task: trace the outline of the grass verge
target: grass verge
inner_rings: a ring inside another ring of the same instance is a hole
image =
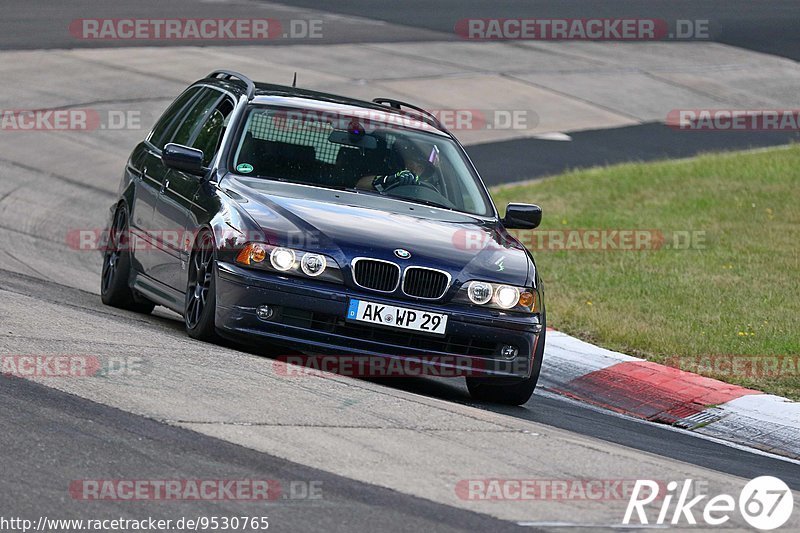
[[[491,194],[502,211],[506,202],[529,202],[541,205],[545,214],[541,228],[519,236],[533,252],[545,284],[549,326],[608,348],[771,393],[800,400],[800,144],[783,149],[706,155],[686,160],[620,165],[572,172],[531,183],[494,189]],[[626,245],[614,231],[635,229],[643,240]],[[609,241],[605,243],[595,234],[584,230],[601,230]],[[608,249],[621,243],[625,249]]]

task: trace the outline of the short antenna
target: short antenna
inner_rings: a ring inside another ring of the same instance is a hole
[[[292,87],[295,88],[296,88],[297,74],[295,71],[293,78]]]

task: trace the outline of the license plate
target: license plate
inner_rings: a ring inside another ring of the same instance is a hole
[[[348,319],[401,329],[405,329],[437,334],[445,334],[448,315],[393,306],[360,300],[351,299],[347,315]]]

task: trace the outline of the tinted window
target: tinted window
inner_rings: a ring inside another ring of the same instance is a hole
[[[200,88],[190,88],[179,96],[162,116],[154,127],[150,138],[150,142],[159,149],[162,149],[172,136],[172,134],[176,127],[181,121],[185,113],[188,109],[187,105],[199,92]]]
[[[189,111],[176,131],[169,142],[187,146],[189,145],[194,131],[205,119],[223,95],[219,91],[208,89],[204,89],[200,97],[193,102]]]
[[[203,166],[209,166],[218,149],[232,111],[235,108],[233,102],[226,97],[211,113],[199,130],[191,146],[203,151]]]

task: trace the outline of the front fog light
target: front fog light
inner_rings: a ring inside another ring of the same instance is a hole
[[[318,254],[308,253],[303,256],[301,263],[301,268],[304,273],[309,276],[314,277],[322,274],[326,267],[326,260],[324,256]]]
[[[492,286],[488,283],[476,281],[471,281],[467,288],[468,298],[474,303],[480,305],[487,303],[491,299],[492,293]]]
[[[261,305],[256,308],[256,314],[259,319],[265,321],[269,320],[273,317],[274,313],[273,309],[268,305]]]
[[[507,345],[503,345],[501,349],[501,356],[505,359],[510,360],[515,358],[518,354],[518,350],[515,346]]]
[[[294,251],[286,248],[275,248],[272,252],[270,258],[271,264],[276,270],[283,271],[287,271],[293,266],[295,259]]]
[[[516,305],[519,299],[519,290],[514,287],[505,285],[498,287],[496,293],[496,302],[498,306],[504,309],[510,309]]]

